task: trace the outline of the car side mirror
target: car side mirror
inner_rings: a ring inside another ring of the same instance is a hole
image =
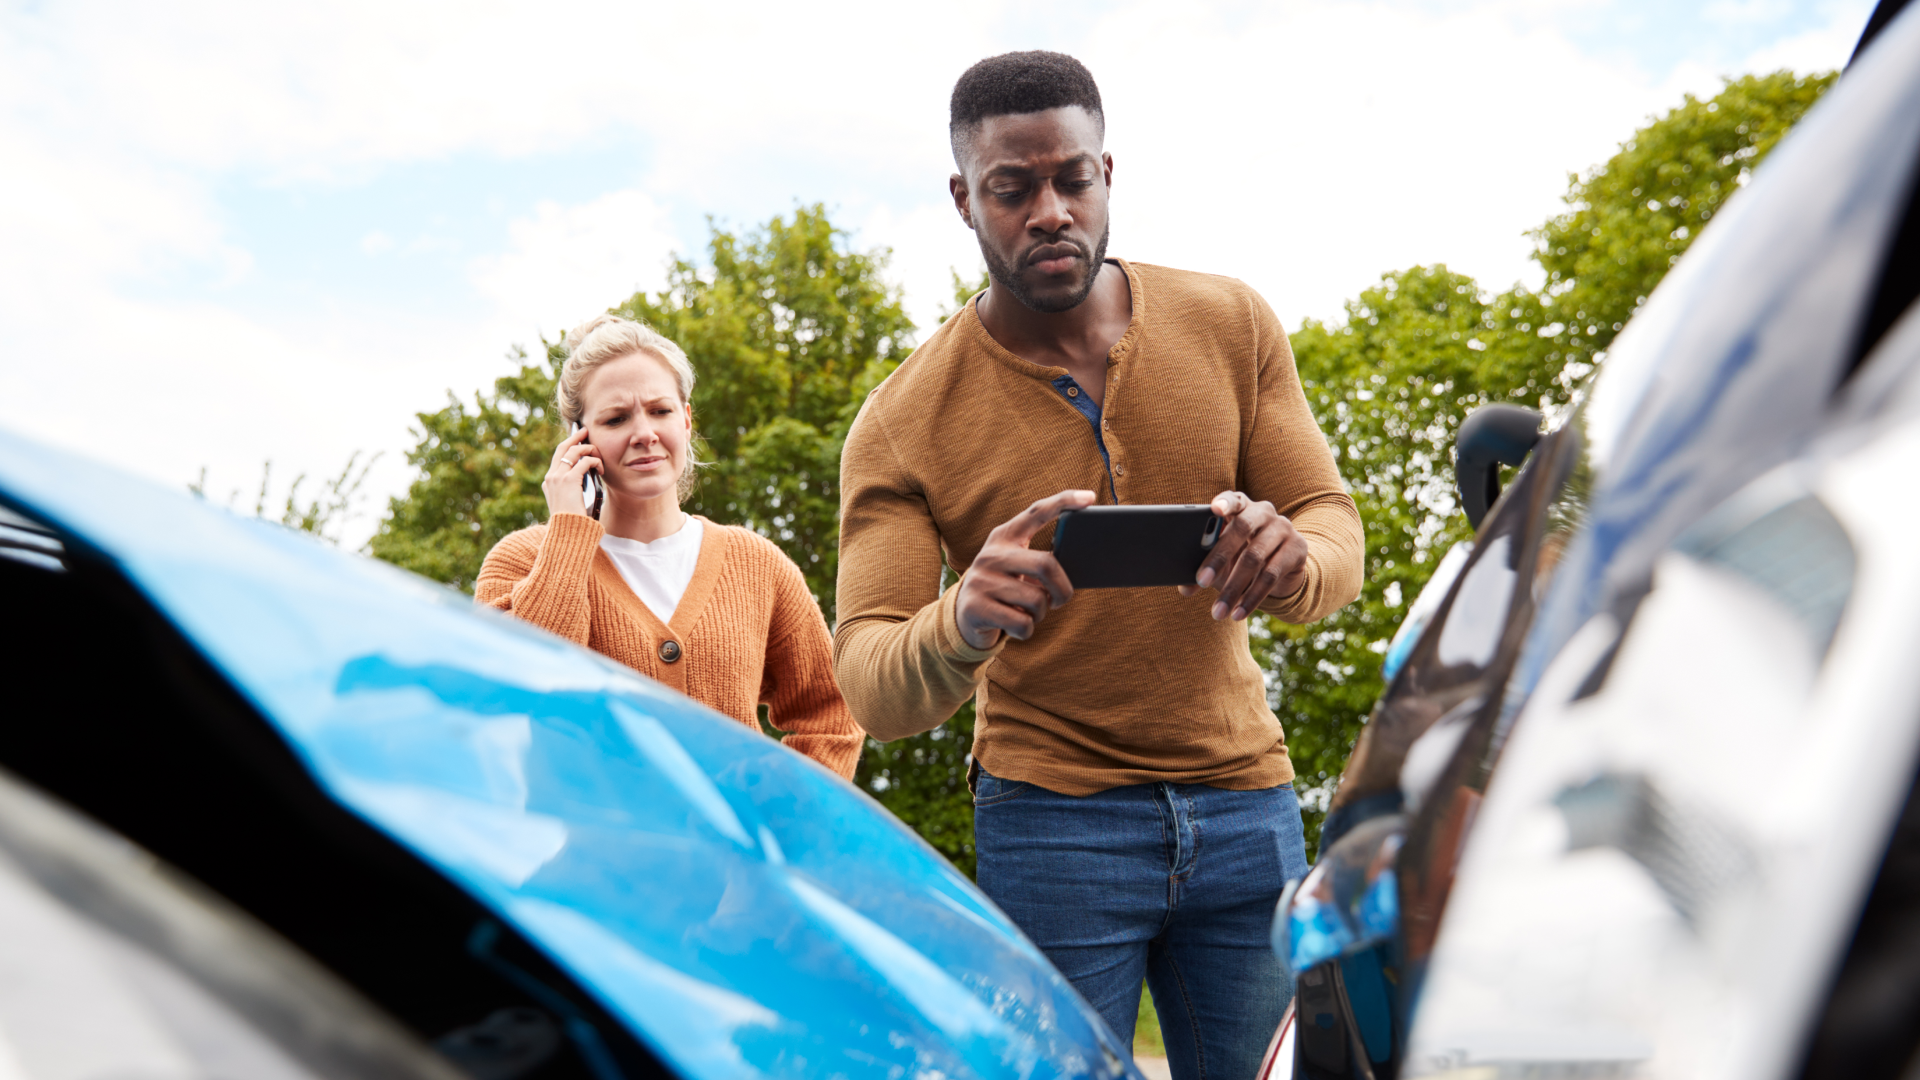
[[[1463,509],[1476,531],[1500,493],[1499,468],[1503,465],[1519,467],[1540,438],[1541,413],[1523,407],[1496,403],[1477,408],[1462,422],[1456,437],[1456,478]]]

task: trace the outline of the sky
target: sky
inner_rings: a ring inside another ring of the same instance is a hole
[[[182,488],[205,472],[210,497],[249,505],[270,460],[275,498],[294,475],[336,475],[352,453],[381,454],[347,543],[365,540],[390,496],[405,491],[415,415],[492,385],[514,344],[531,347],[664,278],[671,257],[701,255],[711,221],[738,230],[819,201],[858,249],[891,248],[890,272],[924,333],[951,292],[951,273],[976,276],[982,260],[947,196],[946,102],[954,79],[975,59],[1014,49],[1051,48],[1082,58],[1101,85],[1114,171],[1112,255],[1245,279],[1296,329],[1304,318],[1338,320],[1343,302],[1396,268],[1442,262],[1494,289],[1536,279],[1524,232],[1560,209],[1569,174],[1602,162],[1646,119],[1745,72],[1830,70],[1846,61],[1872,0],[1317,0],[925,4],[360,2],[276,5],[180,0],[164,5],[0,1],[0,428]]]

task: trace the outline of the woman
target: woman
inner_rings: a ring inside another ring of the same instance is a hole
[[[864,742],[834,682],[829,632],[798,567],[771,542],[747,529],[716,524],[680,510],[694,467],[690,399],[695,374],[680,347],[641,323],[605,314],[573,330],[556,392],[559,414],[573,432],[558,445],[542,485],[550,521],[504,537],[487,556],[477,580],[476,602],[499,608],[622,662],[759,731],[756,705],[766,704],[772,726],[788,733],[784,744],[847,778],[852,775]],[[590,507],[582,490],[589,473],[601,478],[605,495]]]

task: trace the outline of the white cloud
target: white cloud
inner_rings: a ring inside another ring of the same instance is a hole
[[[1824,25],[1760,47],[1739,62],[1737,69],[1743,72],[1767,73],[1784,69],[1803,73],[1842,68],[1849,59],[1867,19],[1871,6],[1866,0],[1856,2],[1832,5]]]
[[[1442,261],[1498,289],[1532,273],[1522,232],[1557,210],[1568,172],[1606,158],[1659,99],[1634,73],[1592,60],[1546,29],[1523,29],[1495,11],[1445,13],[1379,4],[1326,3],[1266,7],[1232,28],[1162,5],[1141,4],[1107,23],[1087,53],[1096,71],[1153,70],[1154,78],[1114,80],[1108,97],[1109,145],[1116,158],[1114,252],[1241,277],[1261,290],[1290,326],[1303,315],[1327,317],[1385,270]]]
[[[626,189],[574,207],[540,202],[532,218],[514,220],[509,227],[510,249],[476,258],[468,265],[473,282],[495,306],[495,321],[504,329],[541,328],[551,337],[641,290],[656,290],[664,285],[666,267],[675,245],[660,208],[642,191]]]
[[[1531,273],[1521,232],[1556,210],[1567,172],[1592,166],[1682,90],[1711,94],[1725,70],[1709,42],[1657,78],[1570,41],[1551,13],[1605,9],[1604,0],[1446,4],[1295,0],[1283,5],[1072,4],[1043,10],[996,0],[958,20],[942,9],[861,3],[649,6],[611,3],[238,5],[200,0],[157,6],[77,1],[0,9],[0,424],[178,483],[212,465],[216,491],[255,483],[265,457],[282,473],[335,471],[353,449],[387,450],[381,493],[399,490],[410,414],[491,382],[508,345],[554,334],[638,289],[659,287],[667,254],[698,240],[674,229],[709,213],[736,227],[820,198],[862,246],[886,245],[923,331],[950,295],[950,271],[977,272],[978,250],[946,200],[945,102],[954,76],[976,58],[1009,48],[1054,47],[1083,56],[1103,83],[1116,168],[1114,253],[1241,277],[1263,290],[1285,320],[1330,315],[1385,270],[1441,260],[1497,288]],[[490,221],[459,240],[412,209],[343,226],[347,258],[330,268],[233,233],[233,192],[373,190],[371,181],[455,157],[483,180],[488,162],[548,161],[570,186],[490,205]],[[1733,70],[1831,67],[1845,60],[1869,0],[1822,0],[1825,25],[1761,44]],[[581,183],[570,163],[602,139],[642,146],[637,169]],[[400,298],[365,297],[343,275],[400,268],[420,287]],[[1764,25],[1776,0],[1724,0],[1709,16],[1743,28]]]

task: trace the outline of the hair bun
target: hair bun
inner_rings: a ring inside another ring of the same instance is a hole
[[[631,321],[611,312],[605,312],[575,327],[566,337],[564,343],[569,353],[576,349],[591,333],[602,326],[612,323],[622,323]]]

